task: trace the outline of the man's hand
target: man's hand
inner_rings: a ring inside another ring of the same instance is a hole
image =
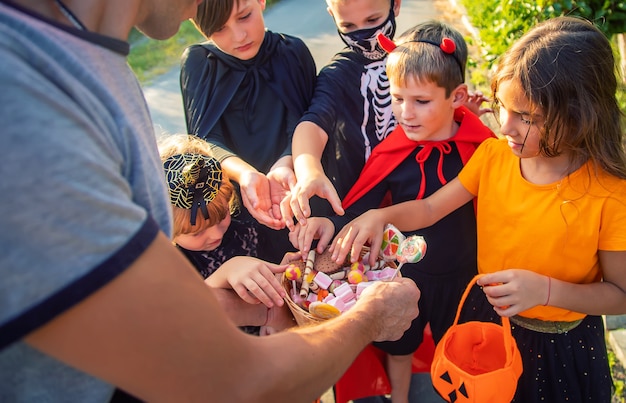
[[[347,312],[350,313],[353,309],[362,307],[368,314],[372,316],[370,323],[376,328],[377,333],[374,337],[374,341],[391,341],[398,340],[410,326],[413,319],[419,314],[418,303],[420,296],[420,292],[415,283],[411,280],[407,278],[396,278],[393,282],[378,281],[370,286],[365,288],[355,306]]]

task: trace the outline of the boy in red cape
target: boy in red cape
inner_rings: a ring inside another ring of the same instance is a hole
[[[308,250],[313,240],[319,238],[317,250],[322,253],[336,232],[351,220],[369,209],[426,197],[455,177],[482,141],[495,135],[475,114],[463,106],[468,100],[468,88],[464,83],[467,47],[461,34],[446,24],[430,20],[409,30],[400,37],[397,45],[383,36],[379,37],[382,47],[389,52],[386,69],[390,84],[393,112],[398,122],[397,128],[373,150],[357,181],[343,200],[344,216],[320,217],[310,218],[305,226],[299,226],[289,235],[292,242],[299,250]],[[419,232],[428,244],[428,252],[420,262],[403,264],[401,274],[414,280],[422,292],[419,304],[420,314],[400,340],[373,344],[387,353],[386,371],[391,385],[391,397],[394,402],[408,402],[413,355],[422,342],[425,328],[429,324],[435,344],[439,341],[454,319],[459,299],[468,283],[477,272],[476,261],[476,223],[473,203],[468,203],[436,224]],[[364,386],[368,377],[377,375],[362,374]]]

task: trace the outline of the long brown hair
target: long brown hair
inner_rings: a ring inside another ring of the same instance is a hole
[[[612,175],[626,179],[626,157],[622,124],[622,115],[616,97],[618,70],[612,47],[606,36],[589,21],[573,17],[557,17],[538,24],[513,45],[500,59],[490,87],[496,100],[500,82],[511,80],[517,80],[530,103],[543,111],[545,123],[541,130],[540,151],[543,156],[556,156],[566,152],[570,155],[570,163],[572,167],[580,166],[589,160]]]

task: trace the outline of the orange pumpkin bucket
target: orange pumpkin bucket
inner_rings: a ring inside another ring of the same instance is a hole
[[[467,402],[480,403],[509,403],[514,396],[517,386],[517,382],[522,372],[522,363],[521,356],[511,332],[510,323],[508,317],[502,317],[502,326],[493,323],[474,321],[458,324],[461,309],[473,285],[481,275],[477,275],[468,285],[459,303],[455,320],[436,347],[431,368],[431,376],[434,388],[447,401],[453,403]]]

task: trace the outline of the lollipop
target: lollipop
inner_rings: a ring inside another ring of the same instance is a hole
[[[397,254],[397,260],[401,263],[416,263],[420,261],[425,256],[427,246],[423,236],[413,235],[402,241],[400,248]]]
[[[383,234],[383,238],[381,246],[381,252],[383,259],[387,261],[391,261],[396,260],[398,251],[402,242],[405,240],[405,236],[394,226],[390,224],[387,224],[384,230]]]
[[[396,271],[391,279],[392,280],[400,270],[404,263],[418,263],[425,255],[427,246],[424,237],[417,235],[412,235],[403,240],[397,253],[397,259],[400,263]]]
[[[292,281],[292,292],[293,296],[298,294],[296,290],[296,280],[300,279],[302,276],[301,270],[298,266],[294,264],[290,264],[286,269],[285,272],[285,276],[287,279]]]

